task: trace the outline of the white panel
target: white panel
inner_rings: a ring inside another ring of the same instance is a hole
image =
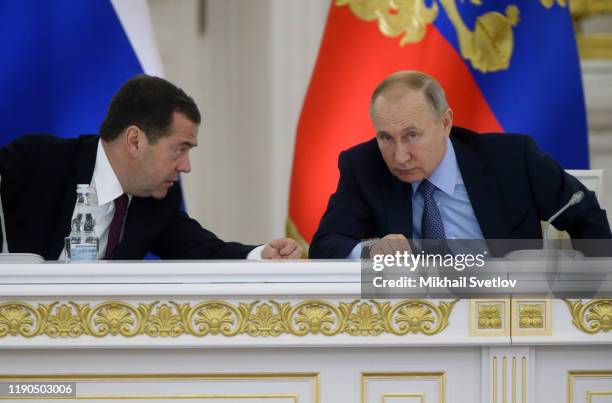
[[[113,6],[121,23],[143,69],[146,74],[163,77],[164,73],[163,67],[158,50],[151,19],[148,3],[144,0],[132,0],[128,2],[115,0],[111,0]]]

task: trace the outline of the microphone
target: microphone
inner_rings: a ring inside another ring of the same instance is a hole
[[[577,250],[567,249],[557,249],[553,247],[553,240],[549,238],[548,231],[550,226],[557,217],[570,207],[580,203],[584,197],[584,191],[578,191],[573,194],[568,202],[559,210],[548,219],[543,225],[543,249],[530,249],[516,250],[506,254],[505,258],[513,260],[527,260],[550,259],[550,257],[575,259],[584,257],[583,253]]]
[[[45,260],[39,255],[31,253],[9,253],[8,246],[6,231],[5,218],[3,208],[2,199],[0,195],[0,224],[2,235],[2,253],[0,253],[0,263],[40,263]],[[0,176],[0,190],[1,188],[1,174]]]
[[[549,228],[553,221],[567,209],[572,206],[576,205],[582,201],[584,197],[584,191],[578,191],[573,194],[568,202],[558,211],[554,214],[545,222],[543,231],[544,249],[552,249],[551,241],[549,238],[548,232]]]

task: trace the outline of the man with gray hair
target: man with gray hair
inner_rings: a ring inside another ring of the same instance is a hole
[[[582,202],[566,210],[555,222],[556,228],[568,231],[573,239],[610,238],[611,234],[605,211],[600,208],[593,192],[588,191],[579,181],[564,172],[558,164],[538,148],[529,136],[514,134],[480,134],[452,125],[453,115],[441,86],[434,78],[418,71],[399,71],[385,78],[372,93],[370,113],[377,137],[341,153],[339,159],[340,180],[336,191],[331,197],[326,211],[314,236],[309,253],[311,258],[359,258],[361,251],[360,241],[374,238],[377,253],[391,253],[396,250],[410,250],[409,239],[542,239],[541,220],[546,220],[567,203],[575,192],[582,190],[586,196]]]

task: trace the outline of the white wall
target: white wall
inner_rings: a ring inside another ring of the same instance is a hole
[[[206,227],[225,239],[254,243],[266,241],[283,235],[296,124],[317,52],[329,5],[329,0],[149,0],[155,30],[167,78],[181,86],[194,97],[203,112],[204,120],[199,139],[200,146],[192,152],[193,172],[183,178],[188,212]],[[612,62],[583,62],[585,88],[589,120],[592,168],[605,168],[605,207],[612,213],[612,107],[609,102],[612,91]],[[199,26],[204,21],[204,32]]]
[[[203,2],[196,0],[149,0],[155,30],[167,78],[181,86],[195,98],[205,118],[199,136],[200,147],[192,151],[193,172],[183,178],[188,212],[206,227],[224,238],[256,243],[284,235],[295,126],[315,59],[329,3],[325,0],[211,0]],[[203,33],[199,29],[201,3],[205,4]]]

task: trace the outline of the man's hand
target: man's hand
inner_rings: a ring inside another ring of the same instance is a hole
[[[382,238],[375,241],[374,245],[370,248],[370,258],[372,258],[376,255],[393,255],[396,251],[402,252],[407,251],[408,253],[412,253],[411,247],[407,239],[404,235],[400,234],[389,234]]]
[[[297,259],[301,258],[303,251],[302,247],[294,240],[290,238],[281,238],[272,241],[267,244],[262,251],[261,256],[264,259]]]

